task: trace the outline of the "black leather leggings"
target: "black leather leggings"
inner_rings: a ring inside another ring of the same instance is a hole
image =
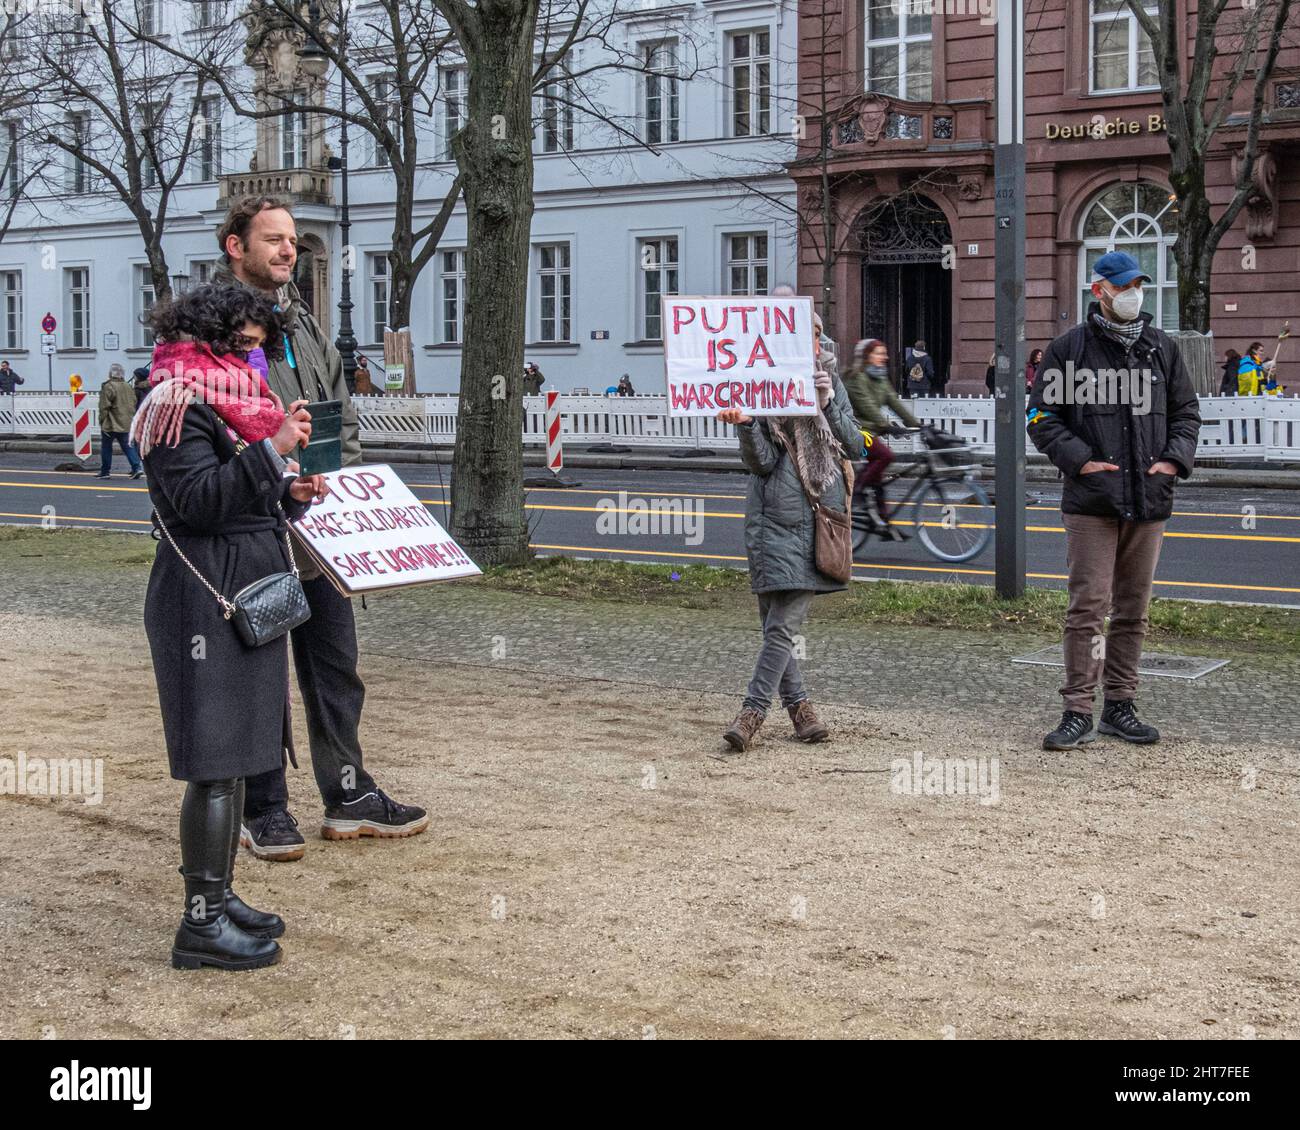
[[[213,781],[189,782],[182,800],[180,816],[180,834],[183,876],[185,881],[185,916],[191,923],[202,924],[219,918],[225,911],[225,899],[230,886],[238,847],[245,786],[243,777]]]

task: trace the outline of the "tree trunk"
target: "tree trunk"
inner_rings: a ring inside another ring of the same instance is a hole
[[[528,556],[522,477],[522,391],[530,220],[532,215],[531,105],[534,37],[539,0],[477,5],[482,36],[475,50],[467,52],[468,80],[466,125],[455,137],[454,150],[461,171],[468,218],[467,292],[456,442],[451,480],[451,533],[479,564],[487,565],[521,561]]]
[[[1210,327],[1210,292],[1213,256],[1217,246],[1211,246],[1210,232],[1214,224],[1206,194],[1203,166],[1192,166],[1185,172],[1171,174],[1171,182],[1178,198],[1179,210],[1178,234],[1173,247],[1173,255],[1178,268],[1179,328],[1208,334]]]

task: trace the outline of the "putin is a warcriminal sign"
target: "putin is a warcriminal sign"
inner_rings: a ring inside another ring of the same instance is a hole
[[[738,408],[753,416],[815,415],[816,407],[811,299],[807,297],[730,296],[726,297],[662,297],[661,318],[670,416],[715,416],[721,408]]]

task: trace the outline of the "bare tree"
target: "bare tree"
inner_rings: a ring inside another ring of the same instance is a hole
[[[26,200],[29,186],[43,175],[48,159],[23,163],[22,154],[29,140],[26,128],[20,124],[20,119],[29,119],[32,106],[30,92],[17,67],[12,65],[19,57],[20,42],[31,13],[16,9],[11,13],[4,7],[0,12],[0,129],[5,130],[0,142],[3,147],[3,159],[0,168],[0,243],[7,236],[18,206]]]
[[[64,198],[106,192],[126,207],[138,227],[145,249],[155,300],[170,296],[171,286],[163,239],[169,208],[203,131],[200,109],[206,92],[203,82],[166,55],[124,34],[112,0],[86,1],[80,11],[35,11],[23,27],[22,41],[25,57],[35,61],[25,93],[30,118],[27,135],[64,159],[40,164],[38,177],[43,193]]]
[[[248,60],[269,32],[291,28],[323,54],[331,77],[322,102],[306,102],[291,92],[269,89],[261,100],[248,89],[243,69],[231,66],[231,52],[191,47],[182,40],[162,37],[135,24],[130,33],[160,48],[194,69],[222,93],[237,114],[250,120],[282,119],[287,115],[307,115],[309,122],[323,117],[342,122],[370,139],[393,175],[394,209],[389,265],[388,326],[409,326],[414,284],[433,256],[461,194],[459,176],[446,188],[434,217],[423,223],[416,220],[419,174],[434,162],[421,148],[442,92],[440,62],[454,62],[455,37],[422,0],[378,0],[361,8],[347,0],[322,0],[314,14],[306,0],[250,0],[233,26],[237,36],[242,30],[244,59]],[[347,107],[335,96],[339,75],[346,85]]]
[[[1155,14],[1145,9],[1150,0],[1126,0],[1129,8],[1151,41],[1161,89],[1167,138],[1171,155],[1170,179],[1179,207],[1178,235],[1172,251],[1178,266],[1180,327],[1206,333],[1210,327],[1210,300],[1213,257],[1224,235],[1257,191],[1254,180],[1266,94],[1287,25],[1293,0],[1257,0],[1229,12],[1229,0],[1200,0],[1194,17],[1181,15],[1177,0],[1157,0]],[[1245,136],[1232,187],[1233,196],[1215,219],[1206,190],[1206,169],[1211,146],[1233,112],[1234,98],[1249,73],[1253,73]],[[1185,76],[1186,21],[1194,20],[1194,48]],[[1219,65],[1220,56],[1236,51],[1229,66]]]

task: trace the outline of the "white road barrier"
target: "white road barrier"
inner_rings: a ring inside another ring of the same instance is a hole
[[[563,442],[572,446],[603,444],[631,447],[665,447],[716,451],[737,449],[734,428],[707,417],[668,417],[666,396],[611,397],[561,394],[558,405]],[[1201,397],[1202,420],[1198,453],[1203,458],[1300,463],[1300,397]],[[455,442],[458,397],[449,393],[410,397],[378,396],[355,398],[363,441],[448,446]],[[969,440],[976,452],[992,453],[994,445],[994,404],[990,397],[951,397],[911,400],[908,405],[919,420]],[[71,404],[67,393],[18,393],[0,396],[0,435],[67,437],[72,431]],[[545,395],[524,397],[523,443],[544,448],[547,442]],[[890,439],[896,451],[918,450],[919,439]],[[89,393],[87,403],[96,415],[98,394]]]

